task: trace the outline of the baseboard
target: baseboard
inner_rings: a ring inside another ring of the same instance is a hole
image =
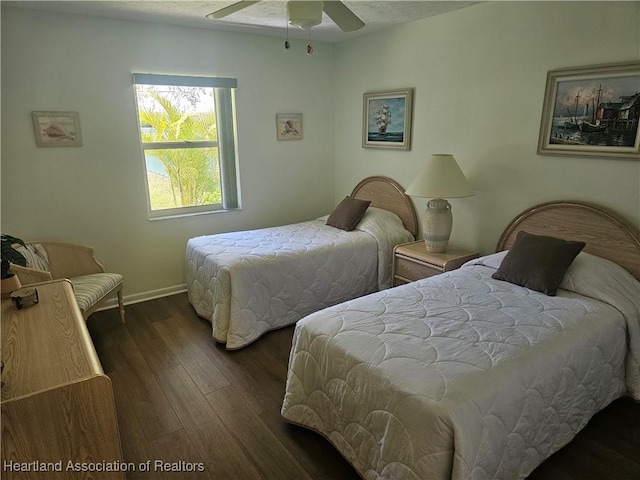
[[[186,284],[182,284],[174,286],[150,291],[131,295],[124,295],[123,300],[125,305],[128,305],[173,295],[186,292],[187,290]],[[115,297],[108,300],[103,308],[97,310],[105,310],[118,307],[117,300]]]

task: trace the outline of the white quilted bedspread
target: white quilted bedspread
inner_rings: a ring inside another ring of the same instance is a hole
[[[470,262],[459,270],[359,298],[313,314],[298,322],[294,336],[282,416],[290,422],[305,426],[325,435],[365,479],[523,479],[545,459],[570,441],[597,411],[627,392],[640,399],[639,337],[640,284],[628,274],[620,281],[599,271],[582,283],[580,271],[567,276],[556,298],[490,278],[502,257],[496,255]],[[575,263],[578,269],[585,267],[577,260],[588,254],[580,254]]]
[[[188,240],[186,252],[186,275],[189,299],[198,314],[212,322],[214,339],[225,343],[228,349],[240,348],[254,341],[267,331],[289,325],[310,313],[329,306],[388,287],[391,280],[391,263],[393,247],[397,244],[413,240],[412,235],[404,229],[399,218],[392,213],[370,207],[355,231],[348,232],[326,225],[326,218],[278,227],[198,237]]]

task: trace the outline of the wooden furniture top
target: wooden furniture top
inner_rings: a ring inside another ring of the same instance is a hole
[[[32,285],[38,290],[39,303],[19,310],[15,306],[10,300],[2,301],[1,333],[2,337],[2,359],[5,365],[2,375],[3,384],[1,398],[3,402],[69,383],[75,380],[104,374],[81,313],[75,300],[71,283],[67,279]]]
[[[582,241],[586,243],[584,251],[609,260],[623,267],[640,280],[640,234],[638,230],[611,212],[599,206],[577,201],[555,201],[537,205],[526,210],[511,221],[500,237],[496,248],[497,252],[510,248],[514,241],[518,232],[522,230],[532,234],[552,236],[569,240]]]
[[[459,262],[461,258],[470,260],[478,257],[479,254],[457,248],[449,247],[446,252],[427,252],[424,240],[420,240],[414,242],[398,245],[395,249],[396,254],[403,255],[419,260],[426,263],[436,265],[445,268],[448,263],[454,261]]]
[[[363,200],[367,200],[371,201],[370,206],[387,210],[396,214],[402,221],[405,227],[415,238],[418,231],[417,215],[413,204],[409,196],[406,195],[404,189],[394,180],[390,178],[382,176],[372,176],[364,179],[352,190],[351,197]]]

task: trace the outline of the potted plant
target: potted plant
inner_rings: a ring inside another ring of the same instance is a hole
[[[14,274],[9,272],[11,263],[23,266],[26,266],[26,258],[12,246],[15,244],[25,245],[24,241],[18,238],[9,235],[1,234],[1,261],[0,282],[1,298],[8,298],[11,292],[21,286],[18,277]]]

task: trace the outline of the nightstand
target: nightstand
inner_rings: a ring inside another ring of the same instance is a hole
[[[466,262],[479,256],[479,254],[456,248],[449,248],[443,253],[427,252],[424,240],[420,240],[413,242],[397,245],[394,249],[393,278],[393,285],[396,286],[435,275],[458,268]]]

